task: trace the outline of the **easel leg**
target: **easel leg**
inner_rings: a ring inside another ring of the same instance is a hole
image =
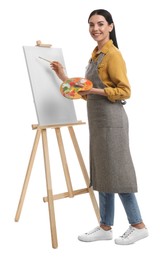
[[[49,160],[48,145],[47,138],[46,129],[44,129],[40,132],[42,132],[42,138],[43,148],[44,158],[45,168],[46,182],[47,190],[48,206],[49,210],[50,226],[51,231],[52,245],[53,248],[57,248],[58,246],[57,236],[56,225],[55,219],[54,206],[53,198],[52,185],[51,181],[50,166]]]
[[[68,191],[69,195],[69,197],[73,197],[74,196],[73,194],[73,190],[70,176],[68,167],[66,157],[63,143],[61,133],[60,128],[55,128],[57,138],[58,142],[59,150],[60,150],[60,154],[62,162],[65,178]]]
[[[90,187],[89,186],[90,182],[86,168],[84,162],[79,146],[76,138],[74,130],[72,126],[68,127],[71,138],[75,149],[80,166],[84,177],[84,179],[88,188],[90,197],[96,214],[98,221],[100,221],[100,217],[99,208],[96,200],[95,195],[92,188]]]
[[[21,194],[17,210],[15,218],[15,221],[18,221],[20,217],[21,212],[23,205],[27,189],[31,173],[35,157],[39,141],[40,137],[40,130],[37,130],[36,135],[33,146],[29,162],[25,178]]]

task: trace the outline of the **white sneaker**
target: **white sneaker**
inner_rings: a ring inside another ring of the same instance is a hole
[[[121,236],[119,238],[115,239],[115,243],[119,245],[127,245],[132,244],[139,240],[147,237],[148,236],[148,232],[147,228],[145,228],[139,229],[132,226],[130,226],[126,232]]]
[[[112,230],[108,230],[106,231],[100,227],[99,226],[95,228],[87,233],[83,234],[79,236],[78,237],[79,240],[85,242],[89,242],[101,240],[111,240],[113,237]]]

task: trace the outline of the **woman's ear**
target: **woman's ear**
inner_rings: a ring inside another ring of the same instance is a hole
[[[113,29],[114,25],[112,22],[109,26],[109,31],[110,33]]]

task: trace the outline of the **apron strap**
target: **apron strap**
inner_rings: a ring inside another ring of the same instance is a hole
[[[105,55],[104,53],[100,53],[97,59],[97,62],[96,62],[98,66],[100,62],[101,63],[102,60]]]

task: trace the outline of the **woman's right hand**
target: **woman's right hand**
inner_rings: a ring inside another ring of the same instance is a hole
[[[69,78],[65,75],[64,69],[62,65],[61,63],[60,65],[60,63],[56,61],[52,61],[50,64],[50,65],[52,69],[53,70],[54,70],[59,78],[63,81],[64,81]]]

